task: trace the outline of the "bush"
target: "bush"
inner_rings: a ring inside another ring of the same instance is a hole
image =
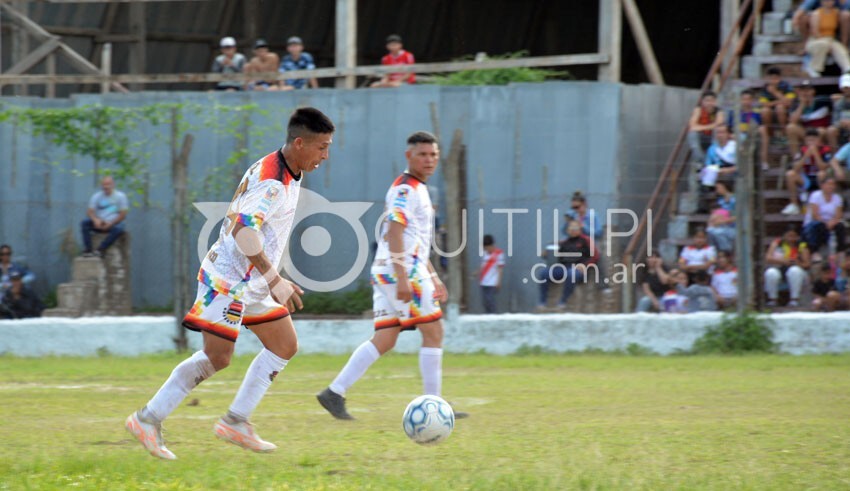
[[[510,83],[541,82],[554,78],[573,79],[572,75],[567,71],[559,71],[526,67],[478,70],[470,70],[455,72],[444,75],[433,75],[425,82],[440,85],[462,86],[479,85],[506,85]],[[506,59],[521,58],[529,55],[525,50],[513,53],[491,57],[487,59]],[[455,61],[468,61],[474,59],[471,55]]]
[[[315,293],[309,292],[303,297],[304,309],[300,312],[312,314],[327,314],[362,315],[364,311],[371,310],[372,306],[372,288],[366,285],[361,285],[356,289],[343,292],[319,292]]]
[[[778,345],[773,342],[773,333],[772,329],[773,323],[768,317],[754,312],[746,312],[742,315],[730,314],[725,313],[719,325],[708,327],[704,335],[695,341],[692,350],[693,354],[738,354],[752,352],[772,353],[777,351]]]

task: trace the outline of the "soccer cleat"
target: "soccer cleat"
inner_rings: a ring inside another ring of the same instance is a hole
[[[164,446],[161,431],[161,423],[151,423],[143,420],[138,416],[138,412],[134,412],[125,420],[125,427],[145,448],[153,456],[166,460],[176,460],[176,456]]]
[[[344,397],[334,392],[328,388],[316,395],[319,402],[334,418],[342,420],[354,420],[355,418],[348,413],[346,409]]]
[[[799,304],[798,300],[794,299],[792,299],[788,302],[787,306],[790,307],[798,307],[799,305]]]
[[[214,433],[218,438],[254,452],[272,452],[278,448],[275,444],[263,440],[254,432],[253,425],[245,420],[245,422],[229,423],[222,418],[215,424]]]

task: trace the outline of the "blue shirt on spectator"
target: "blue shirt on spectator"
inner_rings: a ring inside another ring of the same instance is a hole
[[[848,164],[850,164],[850,142],[844,145],[835,153],[834,158],[836,159],[846,167],[850,167]]]
[[[0,265],[0,298],[11,285],[11,277],[14,273],[19,273],[22,277],[22,282],[26,285],[30,284],[35,279],[35,275],[25,266],[22,264],[13,262],[9,264],[7,268]]]
[[[316,68],[313,58],[308,52],[302,52],[298,60],[293,60],[290,54],[285,55],[281,62],[281,65],[279,70],[282,74],[287,71],[300,70],[311,70]],[[308,82],[307,78],[302,78],[300,79],[286,79],[285,84],[298,89],[305,88]]]
[[[588,236],[592,235],[594,239],[598,239],[602,234],[602,218],[592,210],[588,209],[587,214],[583,217],[579,217],[577,211],[571,210],[564,214],[571,220],[576,220],[582,223],[582,233]],[[591,230],[591,222],[590,218],[593,214],[593,227]],[[569,224],[564,224],[564,232],[566,235],[566,228]]]

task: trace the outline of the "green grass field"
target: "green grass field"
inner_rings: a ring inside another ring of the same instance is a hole
[[[416,356],[394,355],[380,360],[349,394],[349,407],[358,421],[336,422],[319,407],[313,395],[328,384],[346,357],[298,356],[278,378],[253,418],[261,436],[280,445],[277,453],[256,455],[214,439],[212,423],[225,411],[251,358],[243,357],[192,393],[200,404],[180,407],[165,424],[165,438],[180,460],[168,463],[151,458],[123,429],[123,418],[146,401],[182,357],[174,354],[140,358],[105,358],[0,359],[0,489],[483,489],[661,489],[789,489],[850,489],[850,356],[658,357],[604,356],[600,355],[503,357],[477,355],[445,357],[444,396],[473,417],[458,421],[451,439],[436,447],[420,447],[407,440],[400,427],[401,412],[420,389]]]

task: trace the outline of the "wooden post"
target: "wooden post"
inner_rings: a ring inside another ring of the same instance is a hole
[[[357,0],[336,0],[336,37],[335,60],[337,68],[352,68],[356,66],[357,47],[356,42],[357,16]],[[336,83],[336,88],[348,88],[352,89],[356,87],[356,77],[351,76],[337,78]]]
[[[740,4],[740,0],[721,0],[720,31],[720,39],[726,39],[732,29],[739,14]],[[730,63],[737,65],[738,61],[733,61],[734,57],[734,53],[727,53],[726,59],[724,58],[722,67],[724,71],[728,67]],[[737,31],[731,41],[733,46],[737,44],[738,40]]]
[[[18,63],[28,55],[29,51],[29,36],[27,30],[23,27],[13,24],[11,30],[11,35],[10,39],[11,43],[11,54],[12,66]],[[27,2],[24,0],[15,0],[10,2],[10,6],[21,12],[27,12]],[[28,88],[25,84],[14,87],[14,95],[24,96],[28,95]]]
[[[56,57],[55,53],[49,53],[46,58],[46,72],[48,76],[55,76],[56,72]],[[53,82],[49,82],[46,86],[45,93],[46,98],[56,98],[56,84]]]
[[[188,228],[187,205],[188,162],[193,143],[193,135],[187,133],[183,139],[182,145],[178,151],[179,127],[178,108],[172,109],[171,128],[172,183],[174,191],[172,226],[172,256],[173,290],[174,294],[173,307],[174,316],[177,320],[175,343],[178,351],[185,351],[187,347],[186,331],[183,327],[181,321],[188,307],[187,283],[189,279],[188,272],[188,263],[187,232]]]
[[[621,78],[621,55],[622,33],[622,7],[621,0],[599,0],[598,47],[598,53],[609,56],[608,63],[600,65],[598,71],[598,80],[603,81],[619,82]]]
[[[101,66],[101,75],[108,77],[111,75],[111,55],[112,47],[111,43],[104,43],[102,48],[101,57],[102,55]],[[105,80],[101,82],[101,93],[105,94],[109,92],[110,88],[110,82]]]
[[[248,49],[249,51],[258,37],[258,28],[257,24],[258,16],[258,4],[257,0],[243,0],[244,31],[244,35],[249,45]]]
[[[146,10],[145,3],[139,2],[133,2],[129,4],[129,27],[130,33],[135,38],[135,42],[130,45],[129,50],[128,64],[130,73],[138,74],[142,74],[146,73]],[[133,91],[140,91],[144,89],[144,86],[140,84],[133,84],[128,88]]]
[[[664,85],[663,76],[660,69],[639,10],[636,4],[635,0],[621,0],[630,27],[638,48],[641,58],[651,84]]]
[[[447,240],[446,253],[455,253],[460,247],[463,241],[463,206],[461,200],[461,168],[463,155],[463,133],[461,129],[456,129],[453,136],[448,156],[443,164],[443,173],[446,195],[446,222]],[[447,317],[450,322],[459,315],[463,286],[463,265],[462,252],[449,258],[447,285],[449,296],[446,308]]]

